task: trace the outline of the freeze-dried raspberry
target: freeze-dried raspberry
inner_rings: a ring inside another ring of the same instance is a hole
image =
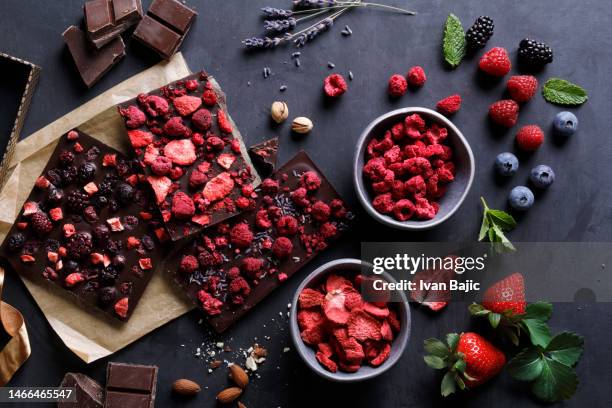
[[[195,213],[195,205],[191,197],[183,192],[179,191],[172,198],[172,205],[171,210],[172,214],[175,218],[183,220],[191,218]]]
[[[405,77],[399,74],[394,74],[389,78],[388,85],[388,92],[390,96],[394,98],[398,98],[402,96],[406,93],[408,85],[407,81]]]
[[[319,232],[324,239],[327,239],[333,237],[337,234],[337,229],[335,225],[331,223],[327,222],[327,223],[322,224],[319,230]]]
[[[267,210],[264,209],[260,210],[256,213],[256,226],[260,229],[265,230],[271,227],[272,223],[268,216],[268,214]]]
[[[172,161],[170,158],[163,156],[157,156],[151,164],[151,171],[155,174],[159,176],[163,176],[168,175],[173,166]]]
[[[434,123],[430,127],[425,133],[425,139],[431,144],[439,144],[448,137],[448,131],[446,127],[438,125]]]
[[[325,78],[324,83],[324,91],[327,96],[333,98],[337,97],[343,94],[347,91],[348,87],[346,82],[343,77],[339,74],[331,74]]]
[[[246,280],[242,277],[238,277],[231,280],[228,289],[232,299],[232,303],[236,305],[243,304],[247,296],[250,294],[251,290],[250,286]]]
[[[424,85],[427,79],[424,69],[420,66],[411,67],[407,74],[408,84],[412,87],[420,87]]]
[[[142,94],[138,96],[140,102],[144,105],[147,114],[153,117],[164,116],[168,113],[169,109],[168,101],[161,97],[154,95],[147,96],[147,95]]]
[[[372,189],[375,194],[382,194],[386,193],[390,191],[391,187],[389,184],[384,181],[380,181],[372,184]]]
[[[210,107],[214,106],[215,105],[217,101],[217,97],[214,91],[209,89],[204,91],[202,97],[204,104]]]
[[[151,186],[155,194],[156,198],[158,204],[163,202],[167,196],[170,188],[172,184],[172,182],[168,177],[164,176],[148,176],[147,180]]]
[[[279,189],[279,185],[278,181],[275,180],[270,178],[265,178],[262,182],[261,186],[264,193],[269,194],[275,194]]]
[[[192,188],[196,188],[204,185],[208,180],[208,176],[202,172],[197,169],[194,169],[190,175],[189,180],[189,186]]]
[[[220,300],[215,298],[209,293],[203,290],[200,290],[197,295],[203,309],[209,316],[219,315],[222,311],[223,302]]]
[[[290,215],[283,215],[276,223],[277,232],[281,235],[290,236],[295,235],[298,231],[298,222],[296,218]]]
[[[366,177],[373,181],[379,181],[383,179],[386,174],[385,159],[381,157],[377,157],[371,159],[364,165],[363,172]]]
[[[228,172],[224,172],[219,174],[209,181],[205,186],[203,190],[203,197],[212,202],[216,201],[225,197],[233,190],[234,186],[234,181],[231,176]]]
[[[251,245],[254,237],[253,233],[249,228],[248,224],[244,223],[238,223],[231,228],[229,235],[229,241],[237,247],[240,248],[245,248]]]
[[[308,171],[301,175],[300,181],[300,185],[305,188],[309,191],[313,191],[318,189],[321,184],[321,180],[315,171]]]
[[[187,116],[194,112],[201,106],[202,102],[201,98],[196,97],[194,96],[184,95],[173,100],[173,103],[176,110],[181,116]]]
[[[198,87],[198,81],[194,79],[190,79],[185,82],[185,89],[189,91],[195,91]]]
[[[425,198],[419,197],[415,197],[415,213],[417,218],[426,220],[434,218],[437,212],[434,206]]]
[[[196,258],[192,255],[184,255],[180,263],[179,270],[179,271],[185,273],[190,274],[196,271],[198,267],[198,262]]]
[[[410,200],[406,199],[399,199],[395,204],[393,208],[393,214],[396,219],[400,221],[405,221],[411,219],[415,212],[415,206]]]
[[[219,129],[224,133],[232,133],[232,126],[226,114],[223,110],[219,109],[217,112],[217,118]]]
[[[290,239],[286,237],[278,237],[274,242],[271,249],[274,254],[277,258],[282,259],[286,258],[290,256],[293,250],[293,245]]]
[[[404,138],[405,137],[405,133],[404,124],[401,122],[397,122],[391,129],[391,135],[394,140],[398,141]]]
[[[222,139],[217,136],[211,136],[206,139],[206,146],[207,150],[212,151],[218,151],[223,150],[224,146],[225,148],[225,143]]]
[[[385,160],[386,163],[389,164],[395,163],[401,161],[402,157],[402,154],[401,149],[397,144],[390,149],[385,152],[383,156]]]
[[[235,202],[236,207],[243,210],[249,209],[255,207],[255,201],[245,197],[241,196],[236,199]]]
[[[191,119],[194,126],[203,132],[207,131],[211,128],[212,122],[212,115],[208,109],[203,108],[198,110],[193,114]]]
[[[175,138],[182,138],[187,137],[191,135],[191,131],[183,122],[183,118],[176,116],[169,119],[164,125],[163,130],[166,135]]]
[[[264,262],[262,259],[253,257],[245,257],[242,261],[240,267],[242,271],[252,278],[258,278],[259,273],[261,272],[264,264]]]
[[[146,123],[146,117],[144,113],[137,107],[132,105],[126,108],[120,108],[120,113],[123,117],[125,121],[125,124],[128,128],[133,129],[138,128],[142,126]]]
[[[425,129],[425,122],[423,118],[418,114],[413,114],[407,116],[404,121],[405,130],[407,136],[413,139],[419,139],[423,137],[422,133]]]
[[[347,322],[347,327],[348,335],[360,341],[364,341],[369,339],[374,340],[381,340],[380,325],[381,323],[376,319],[362,310],[357,309],[351,312]]]
[[[132,146],[137,149],[145,147],[153,142],[153,134],[147,131],[136,129],[132,130],[128,130],[128,136],[130,140]]]
[[[407,191],[415,196],[424,196],[426,192],[426,184],[424,178],[420,175],[416,175],[418,176],[414,176],[407,181],[404,186]]]
[[[394,203],[391,193],[385,193],[387,194],[382,194],[375,197],[372,204],[377,211],[383,214],[387,214],[393,211]]]
[[[298,299],[299,303],[299,307],[305,309],[313,308],[318,307],[322,305],[324,300],[324,295],[320,292],[316,290],[309,288],[304,288],[300,294]]]
[[[422,149],[422,156],[425,157],[430,158],[433,156],[437,156],[441,157],[446,155],[446,152],[444,148],[445,147],[444,145],[436,144],[431,144]]]
[[[331,213],[330,207],[322,201],[318,201],[313,204],[311,214],[315,220],[320,221],[318,222],[323,222],[327,221]]]
[[[450,169],[449,169],[445,167],[441,167],[437,169],[436,170],[436,174],[438,177],[439,182],[448,183],[454,180],[454,176]]]
[[[412,158],[408,159],[403,163],[409,173],[415,175],[421,175],[425,178],[427,178],[433,174],[433,171],[431,167],[431,163],[425,158],[421,157]]]

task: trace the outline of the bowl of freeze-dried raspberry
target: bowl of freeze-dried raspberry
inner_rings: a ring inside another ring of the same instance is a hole
[[[337,382],[355,382],[373,378],[390,369],[399,359],[405,350],[410,332],[410,310],[405,294],[401,291],[388,292],[386,287],[380,287],[382,282],[395,282],[389,274],[373,275],[366,264],[357,259],[346,258],[328,262],[311,273],[301,284],[297,290],[292,303],[294,308],[290,320],[290,330],[293,343],[303,361],[315,372],[322,377]]]
[[[366,127],[358,140],[354,160],[354,182],[359,200],[369,214],[383,224],[403,230],[423,230],[432,228],[446,221],[458,210],[471,188],[475,171],[475,160],[468,142],[459,129],[446,117],[430,109],[418,107],[408,107],[389,112],[377,118]]]

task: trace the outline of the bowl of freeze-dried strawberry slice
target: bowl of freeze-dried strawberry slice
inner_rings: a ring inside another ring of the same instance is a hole
[[[448,219],[458,210],[471,188],[475,171],[474,157],[468,142],[459,129],[446,117],[430,109],[418,107],[408,107],[389,112],[373,120],[362,133],[357,144],[354,160],[354,182],[359,200],[368,213],[379,222],[395,228],[407,230],[423,230],[435,227]]]
[[[376,377],[389,369],[398,361],[406,347],[410,332],[410,312],[407,300],[403,292],[384,292],[376,281],[393,281],[389,274],[373,275],[368,272],[367,265],[356,259],[337,259],[324,264],[309,275],[298,288],[294,297],[290,323],[291,336],[298,353],[307,365],[320,376],[338,382],[356,382]]]

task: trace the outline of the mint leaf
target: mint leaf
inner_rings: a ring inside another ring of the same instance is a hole
[[[566,80],[558,78],[551,78],[544,84],[542,92],[545,100],[551,103],[562,105],[580,105],[587,101],[588,97],[587,92],[581,87]]]
[[[482,196],[481,200],[484,208],[482,225],[479,234],[479,241],[482,241],[486,236],[493,245],[495,250],[499,252],[508,251],[515,251],[515,248],[507,237],[505,236],[504,231],[510,231],[515,228],[517,224],[514,218],[509,214],[503,211],[499,210],[490,209]]]
[[[424,358],[425,363],[430,367],[434,369],[442,369],[446,367],[446,364],[443,359],[437,356],[433,355],[425,355]]]
[[[525,319],[521,321],[524,326],[530,337],[531,342],[535,345],[544,348],[546,348],[549,343],[551,339],[550,330],[547,324],[541,320],[531,319]]]
[[[551,358],[556,361],[571,367],[577,363],[583,351],[584,340],[583,337],[571,332],[563,332],[554,337],[549,343],[546,348],[546,352],[549,353]]]
[[[478,238],[478,241],[482,241],[483,239],[487,237],[487,234],[490,228],[490,225],[488,217],[484,216],[483,217],[482,222]]]
[[[455,392],[456,390],[456,386],[455,377],[454,373],[453,373],[449,371],[444,376],[442,380],[441,387],[441,395],[445,397]]]
[[[515,228],[517,224],[514,218],[509,214],[503,211],[499,210],[494,210],[488,209],[487,213],[490,219],[504,231],[509,231]]]
[[[466,53],[466,41],[463,27],[458,17],[453,14],[450,14],[445,22],[443,42],[443,54],[446,62],[453,68],[457,67],[460,64]]]
[[[575,392],[577,388],[579,380],[576,374],[572,368],[549,358],[545,358],[541,360],[542,362],[542,370],[540,376],[536,379],[532,385],[532,391],[537,397],[545,401],[554,402],[565,399],[569,399]]]
[[[546,321],[550,319],[552,312],[553,307],[551,303],[541,301],[527,305],[526,310],[524,317],[526,319],[533,319],[542,321]]]
[[[523,381],[533,381],[541,375],[544,363],[543,363],[541,354],[534,348],[526,348],[509,361],[507,367],[508,371],[515,379]]]
[[[439,357],[443,359],[449,356],[449,350],[445,344],[441,341],[437,339],[433,338],[428,339],[424,340],[424,350],[429,354]]]

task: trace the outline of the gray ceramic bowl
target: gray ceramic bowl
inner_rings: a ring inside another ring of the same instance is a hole
[[[468,142],[460,131],[452,122],[442,115],[430,109],[419,107],[408,107],[389,112],[377,118],[368,125],[358,140],[354,158],[354,183],[358,198],[362,205],[371,216],[383,224],[396,228],[406,230],[423,230],[432,228],[442,223],[451,217],[463,202],[471,187],[475,171],[475,162],[473,154]],[[448,190],[439,202],[440,209],[437,215],[431,220],[417,220],[399,221],[390,216],[379,213],[372,205],[373,196],[366,186],[362,171],[364,165],[366,148],[371,138],[381,136],[387,130],[406,116],[417,112],[427,121],[436,123],[446,126],[448,130],[447,142],[453,150],[453,157],[456,167],[456,173],[454,181],[448,185]]]
[[[299,286],[292,301],[293,308],[290,318],[290,330],[292,340],[297,351],[309,368],[322,377],[337,382],[357,382],[373,378],[383,373],[392,367],[399,359],[405,350],[410,334],[411,319],[409,305],[405,295],[401,293],[402,302],[393,303],[396,308],[401,325],[401,330],[393,341],[390,357],[380,367],[362,366],[356,373],[347,373],[341,372],[331,373],[321,366],[315,356],[315,350],[303,342],[301,338],[297,320],[298,302],[299,295],[304,288],[317,286],[323,282],[327,275],[335,271],[360,274],[362,262],[357,259],[345,258],[328,262],[311,273]],[[389,281],[393,281],[392,277],[387,274],[380,275]]]

